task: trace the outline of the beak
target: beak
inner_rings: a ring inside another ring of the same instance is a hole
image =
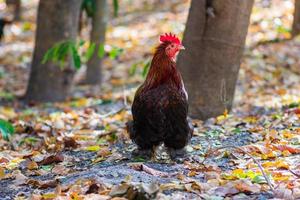
[[[182,45],[180,45],[180,50],[185,50],[185,47]]]

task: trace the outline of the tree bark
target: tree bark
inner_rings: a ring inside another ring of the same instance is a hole
[[[48,101],[52,102],[55,101],[61,101],[65,99],[69,93],[72,83],[74,72],[73,61],[70,59],[66,62],[66,66],[62,69],[58,64],[52,62],[48,62],[44,64],[41,63],[44,56],[48,49],[58,42],[69,40],[75,40],[77,35],[79,15],[81,3],[81,0],[41,0],[39,4],[36,38],[36,42],[34,51],[29,83],[25,97],[26,101],[39,101],[43,102]]]
[[[14,21],[18,21],[21,20],[21,0],[6,0],[6,4],[9,5],[13,5],[14,7]]]
[[[102,63],[102,58],[99,58],[98,54],[98,50],[99,46],[104,44],[105,40],[106,25],[108,20],[107,5],[107,0],[96,0],[96,11],[92,19],[92,28],[90,38],[91,42],[96,44],[96,48],[94,53],[90,60],[89,60],[87,64],[86,83],[89,84],[96,85],[101,83],[102,77],[101,69]]]
[[[183,39],[183,43],[186,48],[178,57],[178,67],[182,74],[189,94],[190,111],[190,115],[204,120],[208,118],[217,116],[223,113],[226,109],[231,110],[237,78],[244,47],[251,11],[253,4],[253,0],[192,0],[185,32]]]
[[[300,0],[295,0],[294,16],[292,28],[292,37],[294,37],[300,34]]]

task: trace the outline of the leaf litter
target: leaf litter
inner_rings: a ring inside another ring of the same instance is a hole
[[[242,63],[237,88],[234,109],[229,115],[225,110],[223,115],[206,121],[194,120],[195,132],[185,158],[172,161],[165,157],[165,152],[157,152],[163,157],[152,160],[131,155],[135,148],[125,130],[124,124],[130,117],[129,107],[136,87],[143,79],[144,68],[141,60],[148,60],[157,42],[156,38],[162,32],[172,31],[178,33],[183,31],[188,9],[189,1],[175,1],[169,4],[163,2],[159,9],[155,5],[156,0],[125,4],[121,2],[119,15],[124,17],[114,19],[108,30],[107,44],[125,49],[125,53],[114,59],[104,59],[104,81],[102,93],[94,94],[92,89],[80,84],[74,89],[72,98],[66,102],[49,104],[22,105],[16,98],[24,93],[26,87],[24,83],[28,80],[29,65],[33,44],[34,19],[36,7],[36,2],[29,1],[24,4],[27,8],[25,21],[8,28],[5,43],[1,46],[0,61],[0,78],[1,97],[0,118],[12,124],[15,134],[9,134],[10,141],[0,139],[0,177],[1,199],[25,198],[34,199],[202,199],[300,199],[300,166],[299,162],[300,146],[300,115],[299,38],[287,41],[291,20],[293,1],[256,1],[251,20],[245,53]],[[83,74],[79,71],[76,80],[79,84]],[[15,44],[16,38],[22,39],[21,43]],[[31,28],[20,32],[25,25]]]

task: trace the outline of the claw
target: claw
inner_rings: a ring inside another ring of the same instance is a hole
[[[177,158],[181,159],[184,159],[187,154],[187,153],[185,148],[180,149],[168,148],[168,151],[170,156],[172,160],[179,159]]]

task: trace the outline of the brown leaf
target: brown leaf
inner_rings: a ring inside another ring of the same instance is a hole
[[[261,188],[258,184],[253,184],[249,181],[245,180],[239,180],[235,186],[235,188],[242,192],[249,193],[256,193],[260,192]]]
[[[110,196],[114,197],[116,196],[120,196],[126,194],[128,190],[131,187],[128,184],[124,183],[122,184],[113,186],[109,194]]]
[[[107,148],[103,148],[98,151],[97,155],[103,157],[107,157],[107,156],[111,155],[111,150],[110,152],[109,148],[105,147]]]
[[[88,194],[84,196],[84,200],[107,200],[112,198],[110,196],[95,194]]]
[[[100,187],[99,184],[95,183],[92,183],[89,187],[85,194],[89,194],[93,193],[97,194]]]
[[[293,195],[292,190],[291,190],[287,188],[286,187],[284,184],[280,184],[276,190],[275,190],[274,194],[276,198],[287,200],[294,200],[294,199]]]
[[[14,184],[17,185],[21,185],[25,184],[28,178],[25,176],[19,171],[15,172],[15,179]]]
[[[282,152],[287,150],[288,151],[292,154],[296,154],[300,153],[300,149],[298,148],[293,147],[286,145],[274,145],[274,147],[278,150],[282,151]]]
[[[158,184],[157,184],[153,182],[149,184],[147,184],[143,183],[142,186],[143,190],[148,194],[151,195],[157,192],[158,192],[159,188]]]
[[[43,181],[31,179],[30,179],[25,183],[28,184],[29,184],[36,188],[43,189],[50,188],[54,188],[58,185],[58,181],[56,180],[51,180]]]
[[[69,169],[62,165],[57,165],[52,168],[52,173],[59,175],[64,175],[68,174],[69,170]]]
[[[8,163],[9,161],[7,158],[3,157],[1,157],[0,160],[0,164],[3,163]]]
[[[214,195],[220,196],[224,197],[229,196],[236,194],[240,192],[237,188],[231,186],[227,187],[229,186],[222,186],[215,188],[208,191],[209,194]]]
[[[38,164],[36,162],[32,161],[28,161],[26,165],[27,167],[27,169],[32,170],[38,169]]]
[[[79,145],[74,138],[66,137],[64,139],[64,144],[66,148],[77,148]]]
[[[58,153],[54,155],[51,155],[42,160],[43,161],[38,162],[39,165],[47,165],[55,163],[62,162],[64,161],[64,156],[60,153]]]

